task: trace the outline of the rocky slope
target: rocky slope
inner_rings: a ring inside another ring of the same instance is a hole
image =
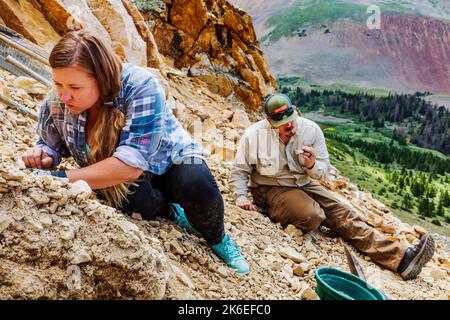
[[[36,139],[35,122],[0,103],[0,117],[3,123],[0,133],[0,260],[0,298],[7,299],[72,298],[89,299],[93,298],[198,299],[316,299],[314,271],[319,266],[334,266],[348,271],[342,244],[335,238],[326,237],[321,231],[305,234],[291,225],[283,228],[261,213],[244,211],[233,205],[228,180],[236,143],[249,123],[257,120],[258,114],[247,111],[244,104],[237,99],[230,103],[230,98],[214,92],[204,81],[166,64],[167,58],[161,55],[152,46],[153,58],[149,58],[147,48],[143,48],[142,55],[149,65],[160,64],[161,70],[160,76],[170,105],[178,118],[212,154],[208,160],[226,202],[225,227],[242,249],[250,264],[251,272],[248,276],[239,276],[221,262],[211,251],[203,239],[188,234],[167,220],[143,221],[138,214],[128,217],[98,201],[84,182],[70,184],[65,179],[37,177],[23,166],[19,157]],[[418,279],[406,283],[396,274],[378,267],[367,258],[356,253],[371,283],[396,299],[447,299],[449,290],[450,256],[438,242],[437,253]],[[352,205],[366,221],[388,235],[415,244],[426,231],[421,228],[408,226],[397,219],[381,204],[356,188],[333,170],[330,181],[321,181],[325,186],[336,192],[336,196]],[[0,92],[33,110],[37,111],[42,96],[29,81],[18,81],[17,77],[0,69]],[[76,167],[72,161],[64,161],[62,167],[68,169]],[[146,33],[146,41],[151,41],[151,33]],[[54,4],[63,2],[39,1]],[[118,1],[104,1],[116,5]],[[101,25],[107,22],[99,19]]]
[[[345,3],[349,9],[342,12],[341,16],[335,17],[333,11],[329,12],[325,10],[321,13],[308,12],[312,19],[317,19],[300,27],[295,24],[294,13],[289,17],[289,12],[296,12],[302,2],[305,10],[313,4],[316,12],[320,10],[321,4],[309,1],[263,1],[231,0],[246,9],[255,19],[256,31],[259,39],[263,39],[277,28],[266,24],[269,18],[281,12],[285,13],[281,19],[292,22],[292,32],[276,41],[265,41],[262,47],[271,67],[271,71],[284,76],[299,76],[312,83],[317,82],[323,84],[342,83],[359,87],[382,88],[403,92],[428,91],[438,93],[450,93],[450,58],[448,54],[450,47],[450,7],[447,1],[436,1],[434,8],[430,2],[413,0],[404,2],[400,5],[391,1],[328,1],[328,7],[334,4]],[[366,8],[374,4],[381,5],[381,29],[370,30],[366,25],[366,21],[370,14],[365,14]],[[350,10],[359,10],[363,15],[361,20],[355,20]],[[393,5],[392,9],[384,9],[383,5]]]

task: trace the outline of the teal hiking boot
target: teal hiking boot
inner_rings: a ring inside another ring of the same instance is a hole
[[[223,239],[220,243],[215,245],[211,245],[212,251],[219,257],[229,266],[237,271],[241,275],[247,274],[249,271],[249,266],[247,262],[241,253],[237,246],[228,234],[226,234]]]
[[[169,205],[174,217],[173,222],[185,229],[190,233],[198,236],[202,236],[201,235],[196,229],[194,229],[187,219],[184,210],[179,204],[173,203],[169,203]]]

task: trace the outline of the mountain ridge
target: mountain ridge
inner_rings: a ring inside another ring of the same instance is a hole
[[[427,91],[439,94],[450,94],[450,88],[450,22],[448,18],[449,4],[438,2],[436,7],[443,5],[442,11],[435,9],[431,10],[432,6],[424,7],[424,1],[409,1],[410,7],[403,7],[405,12],[397,11],[381,11],[381,30],[370,30],[364,22],[346,18],[342,5],[360,7],[372,2],[361,1],[320,1],[313,5],[300,6],[299,3],[310,3],[306,1],[277,1],[277,11],[269,12],[274,6],[262,5],[267,1],[261,1],[258,7],[255,1],[232,0],[237,4],[250,10],[249,13],[254,16],[257,35],[262,44],[271,71],[277,76],[299,76],[309,81],[323,84],[340,83],[370,88],[383,88],[398,92],[413,93],[417,91]],[[301,26],[299,19],[310,21],[316,19],[315,24]],[[332,7],[321,15],[319,11],[321,4]],[[274,43],[270,43],[270,34],[278,34]],[[334,5],[341,10],[338,14],[331,10]],[[306,16],[294,18],[304,12],[309,14]],[[409,14],[415,10],[422,15]],[[289,13],[281,20],[282,12]],[[325,19],[329,16],[333,16],[331,22]],[[381,0],[372,3],[381,5]],[[432,18],[437,16],[440,11],[440,19]],[[386,3],[392,7],[392,1]],[[283,25],[285,31],[279,31]],[[266,25],[269,20],[273,25]],[[314,10],[306,10],[312,6]],[[366,19],[371,15],[366,13]]]

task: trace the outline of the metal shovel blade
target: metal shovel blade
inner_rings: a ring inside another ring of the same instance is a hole
[[[343,245],[344,249],[344,250],[350,270],[352,274],[357,276],[363,280],[367,283],[367,281],[365,275],[361,266],[356,257],[349,251],[347,247],[341,239],[341,244]],[[393,299],[380,290],[378,290],[383,296],[386,300],[391,300]]]

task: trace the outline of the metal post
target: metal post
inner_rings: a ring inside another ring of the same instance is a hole
[[[48,88],[52,87],[52,83],[42,76],[29,68],[28,67],[12,57],[13,56],[8,55],[5,61],[9,63],[28,75],[47,86]]]
[[[49,64],[48,60],[41,56],[28,49],[16,42],[12,40],[0,33],[0,40],[4,42],[10,46],[22,52],[44,64],[48,66],[49,66]]]
[[[38,121],[38,114],[35,112],[21,105],[2,95],[0,95],[0,102],[2,102],[9,106],[14,108],[25,115],[28,116],[34,120]]]

